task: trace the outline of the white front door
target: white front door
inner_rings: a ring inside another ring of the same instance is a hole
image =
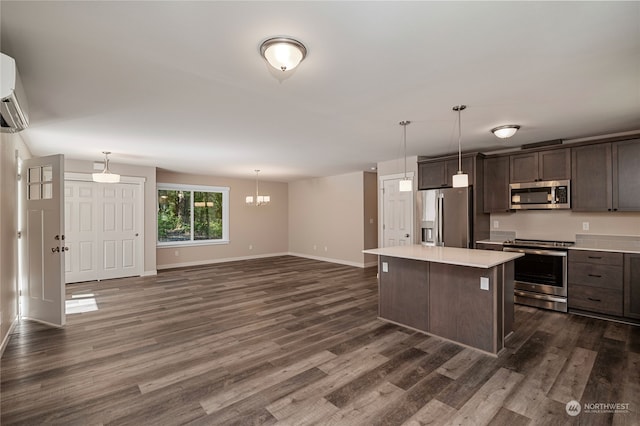
[[[22,316],[54,326],[61,327],[66,323],[64,277],[65,251],[63,192],[64,158],[62,154],[25,160],[22,165],[21,190],[21,198],[24,208],[22,225],[21,260]]]
[[[382,241],[383,247],[386,247],[412,244],[413,238],[413,207],[414,191],[402,192],[399,191],[399,183],[401,178],[382,179],[383,192],[382,213],[383,218],[382,231],[383,236]]]

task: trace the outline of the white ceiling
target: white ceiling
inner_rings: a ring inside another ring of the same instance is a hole
[[[1,1],[1,50],[16,59],[30,105],[31,126],[22,133],[35,156],[63,152],[68,158],[100,160],[103,149],[113,151],[112,162],[153,166],[177,171],[251,178],[256,167],[262,170],[260,179],[285,181],[365,170],[377,162],[402,157],[401,120],[413,121],[407,129],[408,155],[438,155],[457,151],[456,103],[469,105],[462,115],[462,150],[481,150],[509,147],[552,139],[571,139],[640,129],[640,2],[187,2]],[[287,78],[269,70],[258,52],[262,40],[278,35],[294,36],[308,47],[308,58]],[[501,141],[488,132],[493,126],[517,123],[523,127],[511,140]]]

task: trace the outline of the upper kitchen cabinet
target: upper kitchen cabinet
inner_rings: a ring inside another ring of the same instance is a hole
[[[571,158],[569,148],[560,148],[534,152],[515,154],[510,156],[510,183],[571,179]]]
[[[451,187],[452,183],[453,175],[457,173],[458,169],[458,158],[448,158],[450,159],[428,160],[422,161],[418,163],[418,190],[447,187]],[[468,174],[470,184],[473,184],[474,178],[474,160],[475,156],[464,156],[462,159],[462,171]]]
[[[510,169],[510,156],[498,156],[500,157],[484,158],[484,213],[491,213],[510,211],[509,189]]]
[[[619,211],[640,211],[640,165],[640,139],[616,142],[612,144],[612,153],[613,165],[612,169],[613,177],[612,181],[613,187],[613,209]]]
[[[572,209],[576,211],[640,211],[640,169],[637,165],[640,158],[640,139],[590,145],[572,148]]]

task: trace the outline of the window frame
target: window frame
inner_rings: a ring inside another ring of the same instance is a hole
[[[229,212],[230,188],[228,187],[164,183],[156,183],[156,246],[159,248],[193,246],[215,245],[230,244],[229,231],[229,225],[230,219]],[[160,190],[180,191],[191,192],[190,203],[190,219],[191,239],[182,241],[171,241],[163,242],[159,240],[158,227],[158,215],[160,207],[158,202]],[[195,240],[194,215],[194,192],[213,192],[222,193],[222,239]]]

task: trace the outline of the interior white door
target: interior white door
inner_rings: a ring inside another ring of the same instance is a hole
[[[138,185],[124,184],[104,184],[99,186],[99,204],[100,208],[98,217],[100,240],[99,254],[100,258],[100,279],[107,279],[129,276],[142,275],[142,259],[138,259],[139,252],[137,244],[141,244],[139,236],[140,225],[138,221],[138,200],[140,196],[140,189]]]
[[[98,253],[97,198],[97,184],[89,181],[65,181],[65,229],[66,241],[69,251],[65,257],[65,280],[68,283],[99,280],[98,268]]]
[[[70,248],[66,264],[66,283],[118,278],[141,275],[143,271],[143,239],[142,234],[144,201],[141,197],[143,192],[143,184],[139,182],[130,182],[115,184],[102,184],[91,181],[89,176],[78,174],[69,174],[74,176],[65,180],[65,208],[66,216],[65,229],[67,237],[67,244]]]
[[[383,180],[383,235],[382,242],[384,247],[404,245],[409,245],[413,240],[413,201],[414,191],[402,192],[399,191],[399,186],[400,178]]]
[[[22,167],[21,188],[21,198],[24,208],[21,248],[21,260],[22,316],[51,325],[59,327],[63,326],[66,320],[65,311],[64,266],[65,260],[64,212],[63,197],[64,161],[63,154],[25,160]]]

